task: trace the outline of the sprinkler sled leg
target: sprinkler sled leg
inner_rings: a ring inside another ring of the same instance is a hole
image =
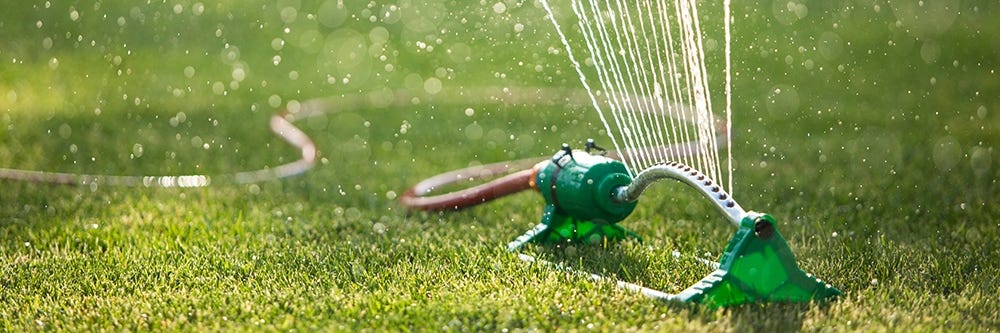
[[[727,246],[716,270],[700,281],[677,295],[680,301],[704,303],[714,307],[760,302],[809,302],[813,300],[822,300],[842,294],[839,290],[817,278],[801,270],[785,240],[774,226],[774,220],[770,215],[750,213],[742,221],[740,227]]]

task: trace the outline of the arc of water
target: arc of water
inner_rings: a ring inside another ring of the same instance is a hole
[[[630,3],[601,0],[568,0],[582,46],[574,46],[561,25],[548,0],[541,0],[542,4],[559,37],[609,136],[617,149],[624,152],[624,162],[631,173],[636,174],[640,170],[665,160],[678,160],[698,167],[714,178],[722,180],[723,170],[728,169],[730,188],[732,184],[732,167],[731,148],[728,153],[729,167],[723,169],[721,156],[718,150],[721,139],[715,125],[719,118],[714,114],[709,82],[700,16],[695,0],[642,0]],[[725,72],[725,101],[726,143],[730,144],[731,121],[730,30],[729,0],[724,1],[726,67]],[[642,147],[666,146],[683,142],[695,142],[687,152],[651,151]],[[592,68],[580,64],[576,54],[580,50],[592,60]],[[595,80],[598,85],[592,85],[589,80]]]
[[[597,74],[607,97],[607,101],[617,125],[622,133],[622,140],[626,147],[624,156],[628,156],[626,164],[630,170],[640,169],[633,160],[645,156],[635,151],[635,147],[641,146],[637,136],[632,135],[632,122],[629,116],[628,96],[624,92],[624,81],[621,77],[620,65],[612,50],[610,50],[610,41],[607,40],[608,36],[604,31],[602,24],[591,24],[588,14],[583,11],[587,10],[580,1],[572,7],[577,16],[582,18],[578,23],[587,40],[591,41],[601,39],[601,43],[587,42],[587,46],[598,70]],[[586,80],[585,75],[579,67],[576,67],[582,80]],[[595,21],[601,22],[600,14],[595,11]],[[614,133],[609,125],[604,123],[609,134]],[[568,45],[568,41],[563,43]]]
[[[725,55],[725,88],[726,102],[725,109],[726,117],[727,155],[728,171],[729,169],[728,189],[733,192],[733,176],[732,135],[732,90],[731,85],[732,81],[731,70],[731,28],[732,20],[730,8],[731,4],[731,0],[724,0],[723,10],[724,14]]]

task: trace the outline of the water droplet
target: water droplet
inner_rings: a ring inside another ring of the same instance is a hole
[[[932,154],[933,160],[937,168],[941,171],[949,171],[958,163],[962,156],[962,149],[959,143],[952,136],[944,136],[937,141],[933,148]]]
[[[424,81],[423,87],[426,92],[433,95],[439,93],[442,89],[442,83],[439,78],[431,77]]]
[[[471,140],[478,140],[482,138],[484,132],[483,128],[479,124],[474,122],[466,127],[464,131],[466,137]]]
[[[347,18],[347,12],[342,1],[332,0],[324,1],[319,7],[317,11],[317,21],[326,27],[333,28],[340,26]]]
[[[496,2],[492,7],[493,11],[498,14],[500,14],[504,13],[507,9],[506,4],[502,2]]]
[[[191,138],[190,142],[193,147],[197,147],[202,146],[202,145],[204,142],[200,136],[193,136],[195,137]]]
[[[346,209],[344,213],[345,217],[350,220],[356,220],[362,217],[362,213],[361,212],[358,208],[354,207],[349,207],[351,208]]]
[[[236,81],[243,81],[246,77],[246,70],[241,67],[237,67],[233,69],[232,74],[232,78]]]
[[[285,7],[280,11],[280,15],[283,22],[288,23],[293,23],[297,18],[298,13],[296,8],[292,7]]]
[[[282,101],[281,97],[277,95],[271,95],[268,99],[268,105],[273,108],[276,108],[280,106]]]
[[[800,98],[795,88],[789,85],[780,84],[774,87],[771,94],[767,97],[767,103],[766,104],[768,111],[786,114],[795,111],[797,111],[800,105]]]
[[[213,83],[212,88],[213,93],[217,95],[221,95],[225,93],[225,86],[222,82],[216,81],[217,82]]]
[[[374,232],[380,234],[384,234],[387,230],[387,226],[384,224],[380,222],[375,222],[372,227]]]
[[[196,2],[196,3],[192,5],[192,13],[197,16],[199,16],[203,14],[205,10],[205,5],[201,2]]]
[[[931,64],[935,63],[938,59],[941,53],[941,49],[939,45],[935,42],[931,40],[926,40],[921,47],[920,52],[921,59],[927,64]]]
[[[143,145],[139,143],[135,143],[132,148],[132,154],[134,158],[138,158],[142,157],[144,150]]]
[[[808,14],[808,7],[803,3],[799,3],[801,4],[796,4],[794,8],[791,11],[795,14],[798,19],[802,19],[806,17]]]
[[[70,125],[64,123],[64,124],[60,125],[59,129],[58,130],[59,136],[63,139],[69,139],[72,134],[72,129]]]
[[[972,148],[970,160],[971,167],[976,175],[981,177],[986,175],[989,173],[992,163],[991,149],[977,146]]]
[[[833,60],[839,57],[843,50],[843,39],[838,34],[828,31],[821,34],[817,44],[817,49],[820,55],[827,60]]]

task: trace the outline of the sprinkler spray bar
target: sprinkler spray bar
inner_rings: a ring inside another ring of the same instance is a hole
[[[724,190],[709,177],[692,168],[676,162],[655,165],[644,170],[637,175],[628,186],[619,187],[613,190],[611,197],[613,201],[622,203],[637,201],[640,195],[650,186],[657,181],[665,179],[674,179],[682,182],[694,188],[709,199],[728,219],[730,223],[737,227],[747,214],[739,204]]]

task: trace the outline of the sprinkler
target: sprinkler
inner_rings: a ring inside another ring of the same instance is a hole
[[[599,281],[606,279],[599,275],[579,272],[573,269],[543,261],[519,252],[529,242],[545,244],[576,243],[590,244],[627,239],[641,240],[639,236],[619,225],[637,206],[639,196],[652,184],[665,179],[674,179],[692,187],[708,199],[737,229],[718,262],[705,262],[716,270],[690,287],[677,294],[671,294],[617,280],[617,286],[661,300],[700,303],[715,307],[761,302],[801,302],[822,301],[841,294],[839,290],[800,269],[790,248],[776,227],[776,220],[768,214],[746,211],[724,190],[709,177],[689,166],[676,162],[654,165],[631,177],[623,163],[609,156],[614,154],[601,149],[589,139],[585,150],[574,150],[566,144],[551,158],[502,178],[458,192],[429,196],[435,188],[488,174],[508,171],[527,164],[525,160],[500,163],[450,172],[430,178],[415,185],[401,197],[401,203],[411,209],[430,210],[456,210],[485,202],[532,187],[544,197],[545,205],[539,224],[508,244],[507,249],[526,261],[543,263]]]

